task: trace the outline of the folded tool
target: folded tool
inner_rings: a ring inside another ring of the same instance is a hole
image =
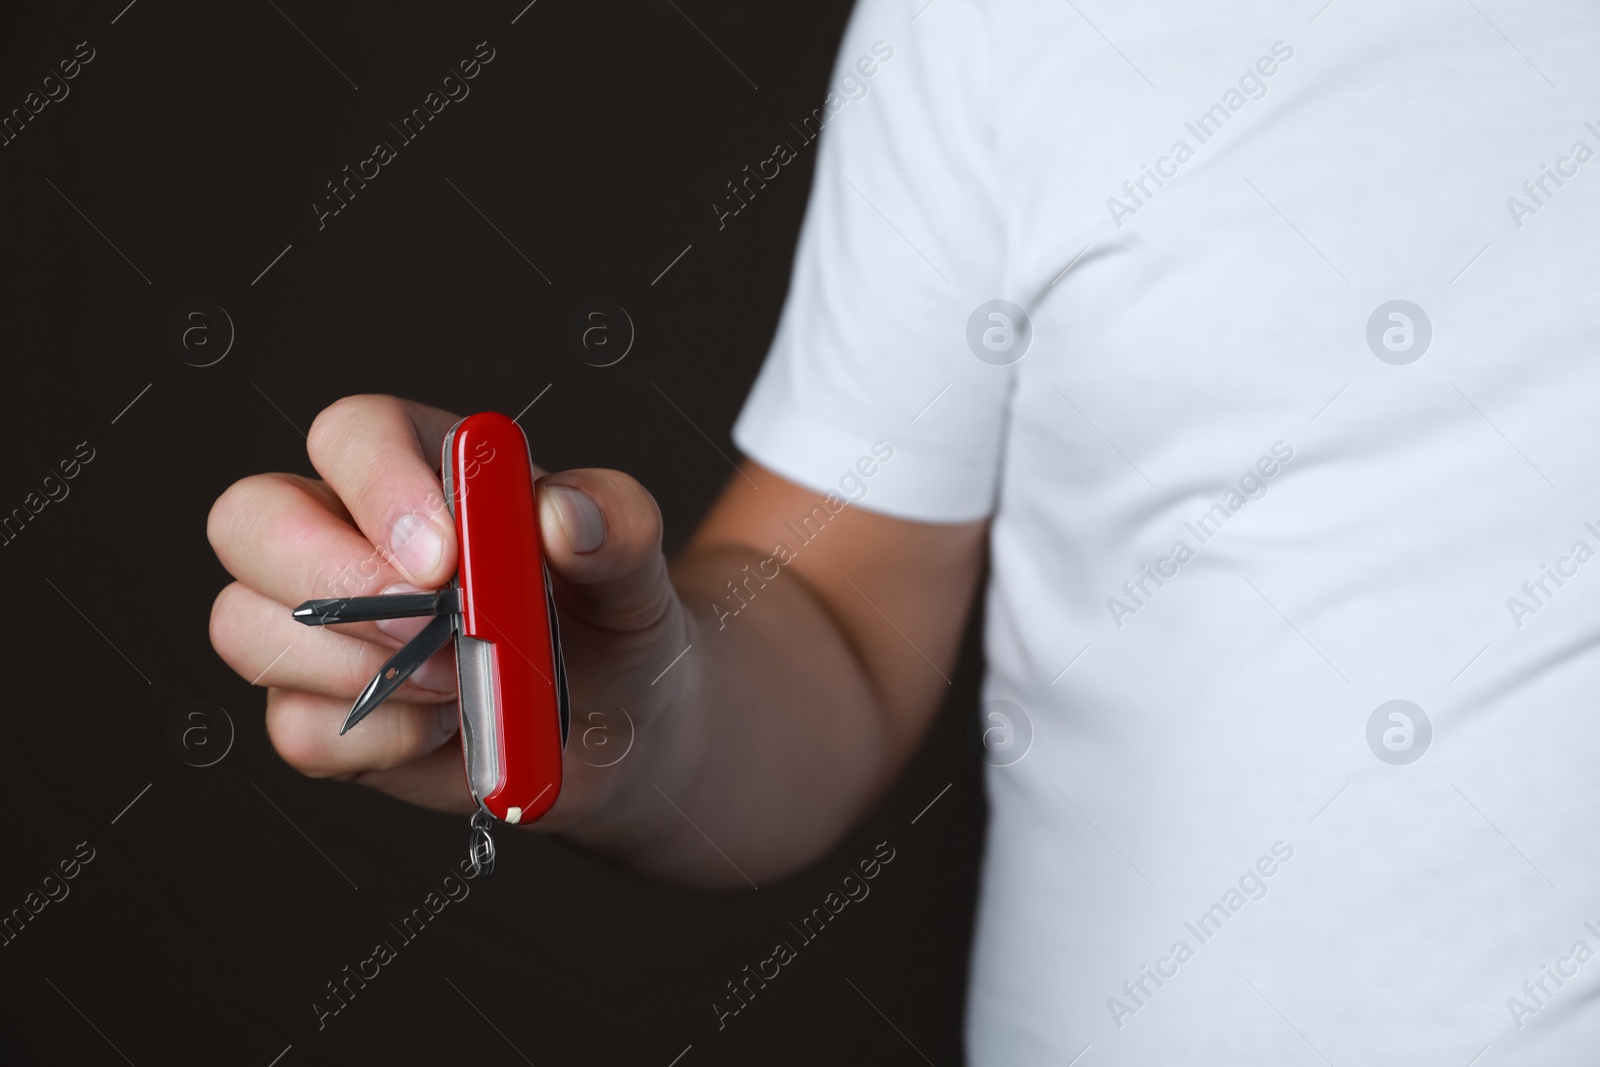
[[[514,824],[536,821],[549,811],[559,795],[570,712],[553,595],[540,536],[531,459],[526,438],[519,424],[499,413],[481,413],[461,419],[445,436],[441,466],[444,494],[455,522],[459,549],[458,573],[446,587],[430,592],[307,601],[292,610],[295,619],[306,625],[326,625],[406,617],[433,617],[419,634],[392,656],[356,699],[339,732],[351,730],[435,653],[455,636],[463,753],[468,787],[479,809],[473,816],[472,862],[481,869],[492,868],[494,846],[488,832],[493,820]]]

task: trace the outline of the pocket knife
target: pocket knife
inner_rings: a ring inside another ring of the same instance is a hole
[[[487,833],[494,820],[511,824],[535,822],[549,811],[559,795],[570,711],[555,603],[541,539],[532,463],[527,439],[519,424],[499,413],[480,413],[461,419],[448,431],[442,446],[441,473],[445,500],[454,519],[459,551],[458,572],[446,586],[435,591],[306,601],[292,610],[296,621],[313,626],[406,617],[433,617],[420,633],[392,656],[356,699],[341,728],[341,735],[355,726],[454,636],[466,785],[479,808],[473,817],[473,865],[492,865],[493,844]]]

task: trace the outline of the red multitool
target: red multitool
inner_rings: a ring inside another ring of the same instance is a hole
[[[459,420],[444,439],[441,467],[445,496],[455,520],[459,550],[458,572],[448,586],[434,592],[306,601],[293,611],[294,618],[308,626],[434,615],[425,628],[386,663],[355,701],[340,732],[348,731],[400,686],[424,662],[455,636],[463,753],[468,787],[480,809],[473,817],[473,861],[485,868],[492,864],[491,818],[514,824],[535,821],[548,812],[560,794],[563,751],[569,724],[568,696],[554,600],[540,536],[532,465],[526,438],[518,423],[498,413],[481,413]]]

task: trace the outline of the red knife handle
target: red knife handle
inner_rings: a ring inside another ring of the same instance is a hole
[[[526,437],[518,423],[500,413],[481,413],[461,419],[445,437],[441,468],[458,535],[460,559],[456,580],[461,602],[456,650],[462,719],[462,737],[467,784],[479,806],[508,824],[532,822],[546,814],[559,795],[569,711],[554,603],[540,535],[532,463]]]

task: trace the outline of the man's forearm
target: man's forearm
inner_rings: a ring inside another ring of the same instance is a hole
[[[877,796],[894,770],[897,749],[864,664],[825,602],[800,575],[786,571],[767,581],[734,618],[711,608],[726,601],[727,583],[761,562],[759,552],[723,546],[685,554],[672,569],[683,611],[664,622],[681,627],[685,656],[657,680],[669,693],[639,727],[636,758],[619,763],[599,820],[574,830],[574,838],[650,874],[690,884],[734,888],[786,875],[824,853]]]

